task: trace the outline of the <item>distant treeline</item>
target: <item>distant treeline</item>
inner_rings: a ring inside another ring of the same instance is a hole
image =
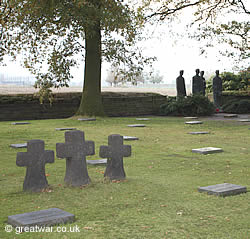
[[[30,76],[11,76],[3,74],[0,74],[0,84],[6,84],[23,85],[33,85],[35,81],[35,78]]]

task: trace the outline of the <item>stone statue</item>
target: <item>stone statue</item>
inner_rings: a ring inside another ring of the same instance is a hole
[[[213,79],[213,95],[214,103],[217,107],[221,106],[221,102],[222,90],[222,80],[219,76],[219,70],[216,70],[216,75]]]
[[[196,69],[196,74],[192,79],[192,92],[193,96],[195,94],[202,94],[203,82],[199,74],[200,74],[200,70],[198,69]]]
[[[204,77],[204,71],[201,71],[200,74],[200,76],[203,82],[202,92],[203,96],[205,96],[206,88],[206,81]]]
[[[183,77],[183,75],[184,71],[182,70],[181,69],[180,74],[178,77],[177,76],[176,83],[177,97],[183,96],[184,98],[186,95],[185,79]]]

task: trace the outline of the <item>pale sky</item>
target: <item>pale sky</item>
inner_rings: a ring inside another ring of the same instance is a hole
[[[186,84],[190,83],[192,78],[195,74],[195,69],[199,68],[200,70],[204,70],[205,74],[214,72],[218,69],[220,72],[233,70],[233,61],[229,58],[223,57],[219,54],[219,50],[226,46],[218,45],[207,51],[207,55],[200,55],[200,43],[193,39],[189,39],[185,36],[173,37],[169,32],[169,28],[166,23],[160,26],[153,26],[148,29],[148,33],[153,37],[149,41],[139,43],[144,47],[145,55],[156,56],[158,60],[154,64],[155,71],[159,71],[161,75],[163,75],[164,83],[170,83],[174,81],[179,74],[179,70],[184,70],[184,76]],[[0,66],[0,74],[3,73],[12,76],[29,76],[30,74],[27,69],[22,68],[18,62],[14,63],[7,60],[7,66],[5,67]],[[71,69],[74,77],[73,82],[83,82],[84,62],[81,62],[78,69]],[[184,20],[175,24],[173,27],[175,32],[182,34],[185,30],[184,26],[185,24],[185,17]],[[102,71],[102,85],[106,85],[105,80],[107,75],[107,71],[109,67],[108,63],[103,62]]]

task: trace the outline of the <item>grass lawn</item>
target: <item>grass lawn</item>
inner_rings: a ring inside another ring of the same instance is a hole
[[[11,125],[11,122],[0,122],[1,139],[0,144],[0,159],[1,163],[0,182],[1,189],[0,194],[0,238],[85,238],[111,239],[125,238],[148,238],[152,239],[165,238],[178,238],[245,239],[250,238],[250,193],[222,198],[197,192],[197,187],[212,185],[226,182],[245,186],[250,189],[250,124],[233,121],[204,121],[204,125],[184,125],[184,118],[172,117],[152,117],[150,121],[137,121],[133,118],[101,118],[94,122],[79,122],[76,118],[52,120],[33,120],[30,125]],[[139,137],[140,141],[127,141],[123,143],[132,145],[132,156],[123,160],[127,179],[121,182],[110,182],[103,179],[104,166],[88,166],[88,172],[92,182],[88,186],[80,188],[72,188],[64,186],[65,159],[55,159],[55,164],[46,164],[46,173],[50,187],[47,191],[39,193],[24,193],[22,189],[26,168],[16,166],[16,153],[27,149],[13,149],[8,146],[14,143],[22,143],[32,139],[41,139],[45,141],[46,150],[56,150],[56,143],[64,142],[64,131],[54,131],[60,127],[74,127],[85,132],[85,139],[95,141],[96,155],[87,157],[87,159],[98,159],[100,145],[107,145],[108,135],[117,134]],[[7,217],[11,215],[56,207],[77,215],[74,223],[65,225],[68,231],[75,226],[79,226],[80,232],[29,232],[18,234],[14,231],[7,233],[4,229],[7,224]],[[192,153],[191,149],[202,147],[218,147],[224,149],[223,153],[204,155]],[[211,131],[209,135],[188,135],[189,131]],[[144,123],[148,126],[144,128],[129,128],[127,124]]]

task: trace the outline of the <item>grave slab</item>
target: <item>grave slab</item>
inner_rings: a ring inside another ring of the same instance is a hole
[[[129,141],[134,140],[139,140],[139,138],[138,137],[130,136],[123,136],[123,140]]]
[[[206,147],[204,148],[192,149],[193,154],[194,153],[206,154],[219,153],[224,151],[220,148],[210,147]]]
[[[187,124],[192,125],[199,124],[203,124],[203,122],[201,121],[188,121],[184,123]]]
[[[57,128],[54,130],[59,131],[73,130],[76,130],[76,128]]]
[[[68,222],[74,222],[75,220],[75,215],[72,214],[57,208],[51,208],[49,209],[20,214],[9,216],[8,217],[8,224],[9,224],[16,227],[17,226],[21,226],[26,227],[38,225],[36,226],[50,226],[60,224],[64,224]]]
[[[149,121],[151,119],[147,118],[136,118],[136,120],[141,121]]]
[[[31,123],[28,122],[14,122],[10,124],[14,125],[26,125]]]
[[[130,125],[126,125],[129,127],[146,127],[146,125],[144,124],[134,124]]]
[[[15,148],[27,148],[27,143],[22,143],[18,144],[11,144],[10,147]]]
[[[184,119],[198,119],[198,117],[184,117]]]
[[[202,131],[198,132],[189,132],[188,134],[194,135],[205,134],[210,134],[210,132],[206,131]]]
[[[250,119],[240,119],[242,120],[237,120],[240,122],[250,122]]]
[[[77,120],[82,121],[96,121],[96,118],[80,118]]]
[[[223,118],[235,118],[239,116],[236,114],[227,114],[223,116],[225,117]]]
[[[100,159],[98,160],[86,160],[87,164],[94,165],[106,165],[107,163],[107,159]]]
[[[222,183],[224,184],[219,184],[203,187],[199,187],[198,190],[200,192],[206,192],[211,195],[221,196],[223,197],[228,196],[235,195],[248,192],[247,191],[247,188],[244,186],[237,185],[228,183]]]

